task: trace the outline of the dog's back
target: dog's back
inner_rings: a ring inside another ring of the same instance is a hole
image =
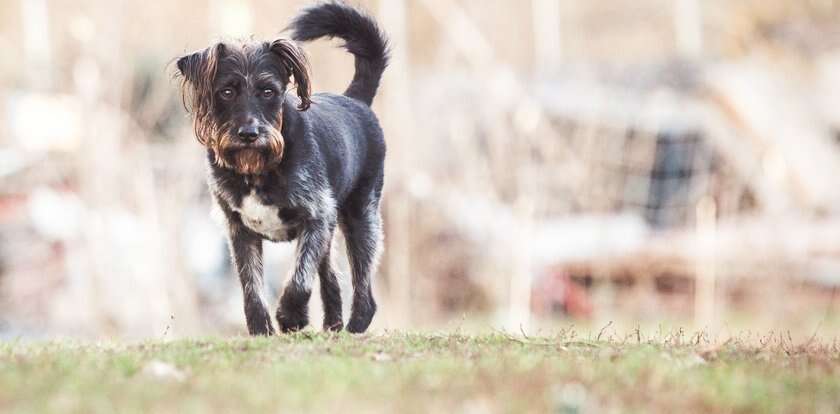
[[[386,147],[384,137],[376,116],[369,106],[354,98],[330,93],[318,93],[312,96],[312,104],[307,111],[290,114],[286,131],[290,145],[286,162],[290,165],[303,165],[315,162],[322,162],[335,198],[340,204],[359,183],[380,180],[383,172]],[[293,100],[289,105],[297,104]]]

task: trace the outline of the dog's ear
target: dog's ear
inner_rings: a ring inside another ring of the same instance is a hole
[[[221,42],[211,47],[188,54],[177,59],[176,65],[185,86],[190,85],[196,95],[202,95],[212,89],[212,83],[215,77],[219,59],[224,50],[224,46]]]
[[[194,114],[194,125],[196,138],[202,145],[206,145],[212,140],[212,132],[211,111],[213,103],[213,82],[216,76],[218,64],[224,50],[224,46],[221,42],[206,49],[185,55],[177,59],[176,65],[181,78],[181,85],[182,101],[186,109]]]
[[[309,63],[303,50],[292,41],[287,39],[277,39],[270,44],[270,50],[279,56],[285,67],[286,72],[293,77],[297,86],[297,94],[300,98],[301,102],[298,109],[304,111],[309,108],[311,101],[311,89]]]

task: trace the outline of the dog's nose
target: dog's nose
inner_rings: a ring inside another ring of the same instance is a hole
[[[240,126],[237,131],[238,136],[242,139],[249,142],[253,141],[257,139],[259,134],[257,126],[251,125],[246,125],[244,126]]]

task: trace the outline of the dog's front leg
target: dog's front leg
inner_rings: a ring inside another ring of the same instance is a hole
[[[304,328],[308,323],[308,302],[311,295],[313,281],[317,274],[319,265],[328,251],[334,225],[326,221],[314,221],[305,227],[298,238],[296,256],[296,263],[294,271],[283,292],[276,315],[280,329],[284,332],[297,331]]]
[[[231,223],[229,230],[229,243],[234,266],[240,279],[244,298],[244,307],[248,330],[251,335],[272,335],[274,331],[270,315],[265,302],[263,288],[262,240],[257,236],[246,229],[240,223]]]

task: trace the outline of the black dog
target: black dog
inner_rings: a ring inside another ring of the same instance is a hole
[[[226,216],[231,256],[242,285],[248,330],[253,335],[268,335],[274,332],[263,294],[262,240],[283,241],[297,240],[295,271],[284,289],[276,315],[280,329],[284,332],[299,330],[308,324],[307,308],[315,275],[319,275],[325,314],[323,329],[337,331],[343,328],[341,297],[336,271],[331,267],[329,253],[336,224],[340,225],[346,240],[354,292],[348,331],[359,334],[367,329],[377,308],[371,292],[371,277],[376,267],[382,239],[380,210],[385,147],[382,130],[370,107],[388,60],[387,40],[372,18],[340,2],[326,2],[304,10],[290,25],[293,40],[307,41],[323,37],[339,37],[346,42],[344,46],[355,58],[356,73],[344,95],[311,93],[307,58],[294,42],[282,38],[271,42],[221,43],[178,59],[177,67],[183,78],[182,90],[185,104],[193,114],[196,137],[208,150],[210,191]],[[297,85],[297,98],[288,94],[291,77]]]

